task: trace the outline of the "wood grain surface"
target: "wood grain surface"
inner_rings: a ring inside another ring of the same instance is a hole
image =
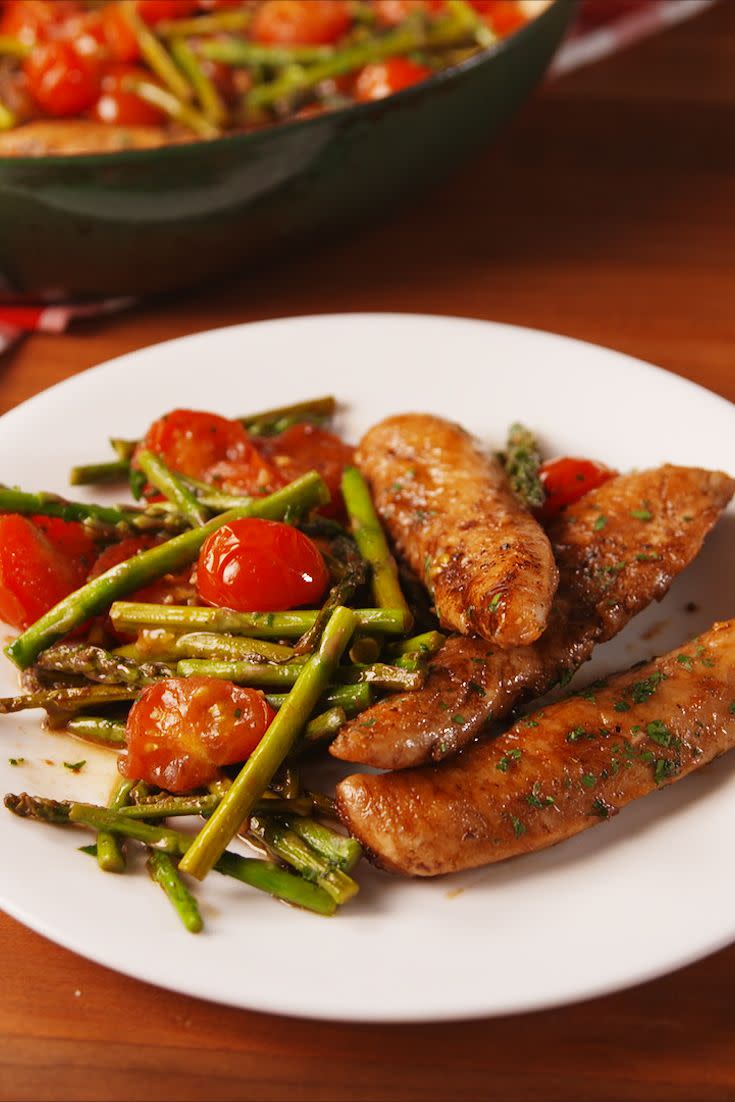
[[[0,362],[0,407],[4,410],[87,366],[150,343],[218,325],[295,314],[352,310],[394,310],[458,314],[551,329],[635,353],[735,400],[735,221],[733,217],[735,85],[735,2],[724,0],[705,15],[543,89],[493,147],[460,170],[450,184],[370,228],[279,265],[246,272],[237,281],[136,308],[116,318],[79,326],[66,336],[34,336]],[[709,1102],[735,1098],[734,1017],[735,947],[638,989],[569,1008],[508,1019],[437,1026],[373,1027],[311,1023],[231,1010],[155,989],[80,959],[5,917],[0,917],[0,1097],[4,1100],[251,1100],[255,1102],[412,1102],[496,1100],[500,1102],[614,1102],[618,1100]],[[487,954],[498,950],[488,927]]]

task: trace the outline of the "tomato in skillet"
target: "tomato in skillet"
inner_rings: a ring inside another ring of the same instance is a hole
[[[539,511],[541,518],[550,518],[556,515],[564,508],[577,501],[590,491],[616,476],[617,472],[601,464],[591,460],[568,457],[558,457],[542,464],[539,472],[539,476],[547,496],[544,504]]]
[[[355,81],[354,89],[355,99],[359,102],[368,102],[381,99],[421,81],[431,75],[431,70],[406,58],[396,57],[380,62],[370,63],[360,71]]]
[[[399,24],[416,12],[425,12],[431,15],[437,15],[443,12],[445,5],[445,0],[374,0],[373,7],[376,19],[380,26],[394,26]]]
[[[126,91],[122,85],[126,77],[133,76],[151,83],[151,76],[146,70],[124,63],[117,62],[107,67],[101,79],[101,93],[91,112],[92,116],[99,121],[112,124],[135,126],[153,126],[161,124],[165,118],[164,114],[133,93]]]
[[[39,527],[26,517],[9,514],[0,516],[0,618],[18,629],[25,629],[42,615],[81,584],[80,563],[56,545]]]
[[[293,425],[275,436],[265,438],[258,443],[258,448],[271,462],[278,472],[283,482],[287,483],[311,470],[318,470],[329,488],[331,499],[329,504],[319,509],[320,513],[331,516],[340,515],[343,510],[340,488],[343,469],[353,462],[354,449],[332,433],[315,425],[305,423]]]
[[[284,523],[254,518],[243,518],[222,526],[209,536],[202,547],[197,564],[196,583],[199,596],[205,603],[234,610],[255,612],[285,610],[303,606],[318,607],[329,583],[329,573],[317,546],[300,531]]]
[[[72,42],[59,40],[38,44],[25,61],[23,66],[30,92],[39,107],[47,114],[54,117],[68,117],[77,115],[92,107],[98,96],[100,84],[100,75],[98,63],[92,55],[81,53]]]
[[[330,44],[338,40],[349,30],[352,21],[349,4],[342,0],[266,0],[256,10],[251,27],[251,38],[264,44],[307,45]]]
[[[137,10],[142,19],[151,25],[160,21],[186,18],[195,14],[200,5],[198,0],[137,0]]]
[[[120,3],[113,3],[103,6],[100,15],[104,37],[109,51],[115,60],[123,62],[132,62],[138,59],[140,55],[139,45],[131,26],[124,13],[124,9]]]
[[[81,585],[86,578],[87,572],[97,557],[98,548],[81,523],[48,516],[34,516],[29,519],[42,531],[53,546],[71,559],[78,578],[77,584]]]
[[[28,46],[46,38],[48,31],[57,20],[64,17],[67,13],[69,6],[53,0],[11,0],[4,8],[0,22],[0,35],[16,38]]]
[[[232,492],[246,494],[262,494],[281,484],[271,464],[261,456],[241,424],[217,415],[204,412],[178,409],[162,417],[151,426],[143,442],[144,447],[160,455],[173,470],[197,479],[214,483]]]
[[[147,687],[137,699],[128,716],[126,732],[127,753],[120,760],[120,769],[126,777],[143,780],[172,792],[186,792],[203,786],[216,779],[221,767],[245,760],[257,745],[276,714],[261,693],[220,679],[204,677],[192,677],[187,679],[168,678]]]
[[[175,574],[168,574],[133,592],[127,599],[132,601],[154,603],[185,603],[195,595],[193,586],[190,582],[191,568],[187,568]],[[87,580],[92,580],[113,567],[156,545],[160,541],[148,536],[129,537],[107,547],[96,558],[87,576]]]

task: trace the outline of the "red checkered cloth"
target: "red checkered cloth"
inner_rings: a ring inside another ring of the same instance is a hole
[[[717,0],[582,0],[575,23],[556,56],[550,71],[550,77],[557,77],[579,67],[599,60],[645,37],[691,17],[713,4]],[[46,305],[4,305],[0,301],[0,354],[28,332],[59,333],[65,331],[71,321],[80,318],[89,318],[115,312],[132,304],[132,298],[115,298],[93,303]]]

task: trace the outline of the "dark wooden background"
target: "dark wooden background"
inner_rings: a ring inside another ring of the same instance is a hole
[[[492,148],[459,171],[450,184],[384,223],[265,272],[253,271],[226,285],[139,307],[125,315],[79,327],[63,337],[35,336],[0,362],[0,407],[5,410],[68,375],[127,350],[211,326],[292,314],[354,310],[390,310],[448,313],[513,322],[563,332],[644,357],[735,400],[735,140],[735,1],[725,0],[707,14],[545,88]],[[613,1102],[619,1100],[708,1102],[735,1099],[735,946],[663,980],[583,1005],[509,1019],[434,1026],[376,1027],[309,1023],[231,1010],[158,990],[88,963],[1,916],[0,1097],[4,1100],[253,1100],[257,1102],[412,1102],[496,1100],[500,1102]]]

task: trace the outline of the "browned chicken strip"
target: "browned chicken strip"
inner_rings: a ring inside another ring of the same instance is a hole
[[[559,577],[549,542],[541,527],[516,499],[508,486],[502,466],[458,425],[431,415],[407,414],[389,418],[370,429],[359,445],[355,459],[370,484],[379,514],[403,557],[431,590],[441,625],[464,634],[477,634],[502,646],[527,645],[539,637],[545,628]]]
[[[161,127],[151,126],[113,126],[88,120],[41,120],[30,122],[0,134],[0,157],[62,155],[113,152],[130,149],[152,148],[182,140]]]
[[[344,823],[384,868],[409,875],[432,876],[486,864],[548,847],[614,815],[624,805],[689,773],[735,745],[735,620],[717,625],[691,643],[662,658],[611,679],[603,686],[564,700],[519,721],[500,737],[474,745],[453,762],[400,773],[350,776],[337,786],[337,805]]]
[[[556,521],[549,532],[560,571],[560,583],[547,630],[534,646],[503,650],[476,639],[452,636],[432,662],[425,687],[415,693],[388,697],[346,724],[330,748],[336,757],[385,769],[404,768],[442,759],[468,743],[488,721],[502,719],[519,701],[543,694],[589,658],[596,643],[610,639],[654,599],[661,599],[678,573],[697,555],[704,539],[733,495],[735,482],[722,473],[666,465],[655,470],[619,476],[584,497]]]

